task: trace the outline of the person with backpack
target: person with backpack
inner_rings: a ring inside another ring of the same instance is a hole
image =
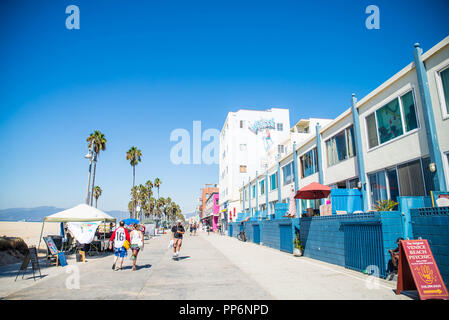
[[[119,227],[115,229],[111,237],[110,242],[109,249],[112,249],[112,246],[114,246],[114,261],[112,267],[112,269],[116,271],[118,270],[122,270],[123,263],[124,259],[127,255],[127,248],[124,247],[126,240],[129,244],[130,239],[130,235],[128,231],[124,227],[124,221],[120,221]],[[120,259],[120,267],[116,269],[117,260]]]

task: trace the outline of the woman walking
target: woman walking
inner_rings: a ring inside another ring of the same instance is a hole
[[[132,255],[131,259],[133,260],[133,264],[132,271],[136,271],[136,263],[138,254],[141,248],[143,251],[144,241],[144,237],[142,231],[140,231],[140,228],[138,224],[134,224],[134,229],[131,233],[130,235],[131,239],[131,243],[130,248],[132,251]]]

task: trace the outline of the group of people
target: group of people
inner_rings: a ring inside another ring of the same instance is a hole
[[[119,225],[113,232],[110,241],[109,249],[114,251],[114,261],[112,267],[114,271],[122,270],[124,259],[127,255],[128,247],[132,252],[131,258],[133,262],[132,267],[132,271],[136,271],[136,263],[139,252],[144,249],[144,233],[141,226],[138,224],[134,224],[130,233],[127,229],[126,230],[124,221],[120,221]],[[173,227],[172,225],[170,239],[173,246],[173,258],[178,258],[182,243],[183,235],[185,231],[180,219]]]
[[[196,235],[196,232],[198,228],[198,224],[195,222],[196,223],[191,223],[189,226],[190,234],[191,236],[193,232],[193,235]]]
[[[143,250],[144,246],[144,234],[138,224],[134,224],[131,233],[126,229],[124,221],[120,221],[119,226],[113,232],[110,241],[109,247],[111,250],[114,246],[114,261],[112,267],[114,271],[122,270],[124,258],[127,256],[127,252],[128,248],[131,249],[132,253],[131,259],[133,260],[132,271],[136,270],[137,257],[140,250]],[[117,266],[118,259],[120,266]]]

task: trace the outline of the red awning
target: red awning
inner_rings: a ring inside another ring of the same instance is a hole
[[[316,182],[314,182],[310,184],[297,191],[296,196],[295,194],[295,199],[318,199],[327,198],[331,191],[331,188],[327,186],[322,185]]]

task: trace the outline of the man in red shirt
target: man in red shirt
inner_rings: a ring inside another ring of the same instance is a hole
[[[127,249],[123,246],[125,242],[126,241],[130,242],[130,236],[128,231],[124,227],[124,221],[120,221],[120,223],[119,227],[115,229],[110,240],[110,243],[109,248],[112,249],[112,244],[114,244],[114,256],[115,254],[114,262],[112,266],[112,269],[116,271],[118,270],[122,270],[122,266],[123,264],[124,258],[127,254]],[[120,267],[116,269],[116,264],[119,257],[120,259]]]

